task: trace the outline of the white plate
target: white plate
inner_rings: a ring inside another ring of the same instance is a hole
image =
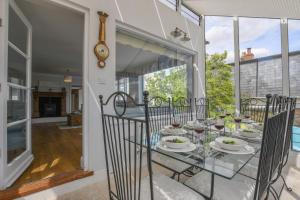
[[[249,140],[250,141],[254,141],[258,142],[262,140],[262,137],[261,136],[249,138],[247,137],[243,137],[245,136],[238,134],[240,133],[235,132],[234,135],[235,136],[241,139]]]
[[[172,152],[178,152],[178,153],[182,152],[182,153],[186,152],[190,152],[195,150],[196,149],[196,145],[192,143],[189,144],[186,148],[178,149],[169,148],[165,145],[161,143],[159,143],[158,145],[158,149],[159,148],[162,150]]]
[[[255,149],[251,146],[247,145],[238,151],[231,151],[223,149],[217,144],[216,143],[215,141],[211,141],[213,142],[209,142],[211,143],[209,144],[211,148],[216,150],[222,152],[230,154],[244,155],[249,154],[253,154],[255,153]]]
[[[160,143],[164,144],[165,145],[169,148],[178,149],[182,149],[187,147],[190,143],[190,142],[189,138],[178,136],[165,136],[167,137],[162,137]],[[175,139],[177,139],[181,141],[183,142],[181,143],[168,142],[173,140]]]
[[[168,126],[164,128],[165,129],[160,130],[160,133],[164,135],[181,135],[189,133],[185,130],[181,128],[171,128],[171,126]]]
[[[242,123],[253,123],[256,122],[250,119],[242,119]]]
[[[238,151],[244,147],[248,144],[246,141],[236,138],[228,137],[219,137],[215,139],[216,144],[222,148],[226,150],[233,151]],[[227,144],[223,142],[225,140],[229,140],[234,142],[234,144]]]

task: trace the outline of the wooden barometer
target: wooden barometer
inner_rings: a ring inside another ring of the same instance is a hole
[[[94,52],[98,60],[98,66],[101,68],[105,67],[105,60],[108,58],[109,54],[109,49],[105,41],[105,31],[106,33],[105,26],[106,20],[108,16],[109,15],[104,12],[100,12],[100,10],[98,13],[100,22],[99,33],[98,43],[96,45],[94,49]]]

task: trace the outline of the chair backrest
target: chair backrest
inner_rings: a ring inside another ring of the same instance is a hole
[[[257,122],[263,122],[264,120],[265,113],[266,107],[266,99],[264,98],[245,98],[240,100],[240,112],[242,115],[249,114],[251,119]]]
[[[286,163],[288,158],[289,150],[291,145],[293,129],[294,120],[295,116],[296,108],[297,98],[289,98],[288,100],[290,105],[289,108],[290,109],[289,112],[287,132],[286,133],[284,146],[283,153],[282,158],[283,156],[283,161],[285,158],[285,163],[283,163],[283,167]]]
[[[154,97],[149,99],[149,110],[150,128],[150,132],[154,132],[158,131],[164,127],[171,124],[172,115],[171,110],[171,102],[170,98],[166,99],[162,97]]]
[[[272,182],[272,178],[275,172],[275,169],[277,169],[279,164],[280,164],[275,157],[277,145],[283,145],[283,141],[279,141],[280,135],[284,135],[287,121],[288,112],[287,110],[283,110],[277,113],[272,114],[270,113],[271,105],[271,101],[272,95],[267,95],[265,109],[264,118],[264,125],[262,142],[259,163],[257,176],[256,181],[254,200],[260,200],[267,193],[268,194],[269,189]]]
[[[196,98],[194,99],[195,107],[196,119],[207,119],[209,116],[209,100],[206,98]]]
[[[186,121],[191,121],[193,120],[192,99],[189,99],[182,97],[176,99],[172,99],[172,113],[173,117],[172,119],[173,121],[176,116],[181,124],[185,124],[188,122]]]
[[[150,140],[148,112],[148,92],[144,92],[144,102],[141,104],[136,103],[132,97],[123,92],[114,92],[105,102],[100,94],[101,112],[102,118],[103,134],[105,154],[109,195],[110,199],[122,199],[126,200],[141,199],[141,194],[142,176],[149,174],[149,185],[149,189],[151,192],[151,199],[153,199],[152,169],[151,162]],[[132,107],[142,108],[144,111],[144,116],[141,118],[135,118],[125,117],[129,106]],[[110,179],[110,172],[112,172],[112,176]],[[146,162],[146,171],[144,166]],[[142,150],[146,149],[145,152]]]

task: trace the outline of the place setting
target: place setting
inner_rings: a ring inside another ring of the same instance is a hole
[[[244,140],[232,137],[221,136],[223,137],[218,137],[213,141],[209,143],[209,146],[213,149],[222,152],[230,154],[237,154],[241,155],[246,154],[251,154],[255,153],[255,151],[254,147],[251,146]]]
[[[261,131],[251,128],[245,127],[247,128],[241,128],[237,129],[234,133],[235,136],[241,139],[245,139],[245,140],[260,142],[262,139],[262,135]]]
[[[197,148],[196,144],[192,143],[190,139],[186,137],[180,136],[164,136],[166,137],[162,137],[158,145],[158,147],[162,150],[172,152],[188,152],[193,151]]]

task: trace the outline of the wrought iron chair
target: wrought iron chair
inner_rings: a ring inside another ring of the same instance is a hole
[[[149,110],[150,128],[150,132],[155,132],[160,130],[166,126],[170,125],[171,123],[172,116],[171,113],[171,102],[170,98],[167,99],[160,97],[157,96],[150,99],[149,104]]]
[[[217,176],[214,181],[214,185],[209,185],[211,175],[207,172],[203,171],[193,177],[185,182],[186,185],[210,198],[210,199],[215,198],[219,200],[234,200],[249,199],[259,200],[264,198],[268,198],[270,192],[276,200],[278,197],[271,186],[274,175],[276,170],[280,164],[276,158],[276,151],[283,142],[279,140],[280,135],[284,134],[286,127],[288,114],[288,110],[281,111],[273,115],[269,115],[271,100],[271,95],[267,95],[266,103],[265,107],[263,136],[261,149],[258,164],[258,168],[256,176],[256,179],[250,178],[237,173],[231,180],[230,180]],[[209,191],[214,191],[216,192],[209,193]]]
[[[240,113],[243,115],[249,115],[251,119],[257,122],[263,122],[265,113],[266,105],[266,99],[264,98],[247,98],[245,99],[241,99],[240,102]]]
[[[155,134],[159,134],[157,133],[166,126],[167,126],[171,125],[172,119],[171,100],[160,97],[152,97],[154,98],[150,98],[149,105],[149,115],[150,131],[152,134],[151,140],[155,140],[156,139]],[[164,168],[173,172],[173,173],[172,179],[173,177],[174,179],[176,175],[178,180],[180,179],[180,175],[189,170],[191,166],[182,162],[176,160],[164,155],[157,153],[153,153],[152,158],[153,163],[154,163]]]
[[[287,163],[289,155],[289,151],[291,147],[292,136],[294,120],[297,98],[283,98],[281,101],[280,110],[288,110],[289,112],[288,120],[285,134],[278,139],[283,141],[283,142],[282,146],[278,146],[277,149],[276,153],[277,155],[280,159],[281,160],[276,162],[280,162],[279,166],[278,167],[277,177],[272,180],[273,185],[274,184],[278,181],[279,177],[281,177],[283,181],[284,185],[287,189],[287,190],[291,192],[292,188],[288,186],[282,174],[283,169]]]
[[[209,100],[206,98],[196,98],[194,99],[195,107],[196,119],[202,119],[204,120],[208,118],[209,116]]]
[[[192,103],[192,99],[188,99],[183,97],[181,97],[177,99],[172,99],[172,114],[173,118],[172,119],[173,121],[177,118],[181,124],[185,124],[189,121],[192,121],[193,119],[193,112]]]
[[[148,101],[148,92],[144,92],[144,102],[141,104],[136,103],[132,97],[125,93],[121,92],[114,92],[105,102],[100,94],[101,112],[106,166],[109,195],[109,200],[145,200],[149,199],[154,200],[165,199],[165,193],[170,199],[187,200],[204,200],[201,196],[187,187],[164,175],[154,175],[152,170],[151,155]],[[136,118],[127,116],[127,109],[130,104],[130,108],[134,106],[144,109],[144,113],[143,117]]]

